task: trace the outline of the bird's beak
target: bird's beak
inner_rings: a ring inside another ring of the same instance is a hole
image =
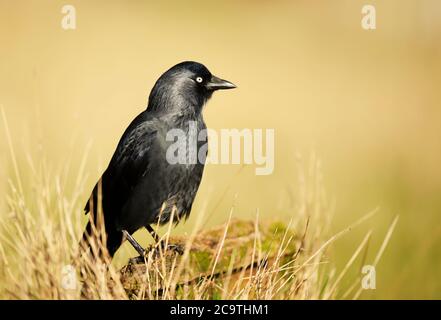
[[[213,90],[227,89],[231,89],[236,88],[236,85],[226,80],[221,79],[213,75],[212,76],[210,81],[206,83],[206,89],[215,91]]]

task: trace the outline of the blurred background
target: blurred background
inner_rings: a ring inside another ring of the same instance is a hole
[[[361,8],[367,2],[355,0],[317,1],[171,1],[158,3],[153,1],[73,0],[68,1],[40,0],[14,1],[0,0],[0,104],[6,114],[20,167],[25,167],[28,158],[45,158],[52,172],[62,171],[67,159],[71,159],[73,177],[78,174],[84,154],[87,184],[83,193],[84,201],[108,162],[123,131],[132,119],[146,107],[148,95],[156,79],[169,67],[184,60],[195,60],[203,63],[215,74],[236,83],[239,89],[215,94],[205,110],[205,119],[209,128],[275,128],[275,170],[271,176],[254,176],[254,166],[209,165],[205,172],[194,210],[204,207],[210,216],[209,225],[225,222],[233,204],[235,217],[254,218],[259,209],[260,219],[289,218],[296,201],[292,194],[299,184],[298,166],[308,162],[312,154],[320,160],[323,183],[329,200],[335,207],[331,230],[337,232],[374,208],[379,208],[378,213],[366,224],[338,240],[332,248],[333,259],[340,267],[344,265],[368,229],[373,228],[372,247],[378,248],[394,216],[399,214],[400,220],[377,270],[377,289],[363,294],[364,298],[441,298],[441,2],[437,0],[406,0],[368,1],[377,8],[377,29],[368,31],[361,28]],[[0,138],[0,193],[6,194],[9,179],[14,179],[3,122]],[[66,3],[76,7],[77,26],[76,30],[63,30],[61,9]],[[191,220],[178,228],[177,233],[185,232],[195,222]]]

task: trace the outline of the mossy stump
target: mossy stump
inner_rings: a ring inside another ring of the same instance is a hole
[[[288,230],[285,224],[277,222],[265,225],[261,224],[257,225],[254,221],[232,220],[227,226],[223,225],[201,232],[192,238],[180,237],[171,237],[168,243],[181,246],[186,249],[183,255],[173,250],[160,250],[151,248],[145,258],[132,259],[120,270],[121,282],[129,297],[138,296],[139,292],[148,290],[156,296],[163,294],[163,290],[170,290],[171,285],[175,291],[191,285],[196,286],[202,283],[221,283],[228,276],[230,283],[246,277],[250,277],[260,268],[270,265],[276,259],[280,260],[278,264],[283,265],[295,259],[300,251],[301,241],[292,230]]]

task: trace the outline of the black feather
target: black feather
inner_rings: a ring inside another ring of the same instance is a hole
[[[204,168],[204,163],[188,164],[170,164],[166,158],[167,147],[173,142],[166,141],[166,133],[172,129],[180,129],[187,133],[190,120],[197,124],[197,132],[207,129],[201,113],[203,106],[215,90],[206,89],[205,83],[198,83],[195,77],[201,77],[206,83],[213,77],[205,66],[194,62],[184,62],[170,69],[159,78],[151,92],[147,109],[137,116],[125,131],[107,168],[93,190],[90,199],[96,208],[100,183],[102,192],[101,196],[107,239],[107,247],[110,254],[114,254],[122,242],[122,229],[132,234],[141,227],[156,223],[164,224],[169,221],[173,208],[176,208],[174,220],[178,222],[189,215],[195,197],[200,184]],[[207,143],[206,138],[197,143],[197,153]],[[84,209],[86,213],[91,211],[89,200]],[[85,231],[84,239],[91,233],[89,225]]]

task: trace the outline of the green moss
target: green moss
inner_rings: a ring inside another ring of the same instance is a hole
[[[254,246],[256,245],[256,254],[260,254],[269,260],[274,259],[283,244],[284,250],[282,260],[282,265],[291,261],[298,245],[293,231],[287,228],[287,225],[281,222],[275,222],[271,224],[259,224],[259,234],[256,239],[256,227],[254,222],[248,221],[232,220],[225,238],[225,226],[221,226],[199,233],[190,250],[189,264],[183,272],[184,279],[203,279],[211,274],[214,262],[217,255],[219,246],[222,242],[222,249],[218,258],[214,271],[217,275],[214,279],[221,287],[223,274],[232,268],[239,271],[243,267],[250,267]],[[137,287],[146,280],[142,275],[146,272],[152,272],[151,278],[154,279],[154,270],[146,271],[144,265],[140,264],[126,269],[123,273],[125,277],[124,281],[126,289],[132,289]],[[211,286],[207,292],[213,299],[220,299],[222,295],[222,290],[215,286]],[[166,256],[166,264],[171,265],[176,257],[178,261],[183,257],[170,254]],[[178,288],[177,296],[184,295],[184,287],[189,288],[183,283]],[[171,241],[185,243],[185,239],[172,239]],[[191,299],[192,293],[185,292],[186,297]],[[189,286],[198,285],[194,283]]]
[[[287,227],[285,223],[281,222],[274,222],[269,226],[268,231],[269,233],[275,235],[273,236],[277,236],[281,237],[286,233],[287,229]]]
[[[192,252],[191,256],[198,269],[199,272],[203,273],[208,272],[209,269],[213,258],[211,253],[206,251],[194,251],[196,252]]]
[[[236,220],[232,220],[228,228],[228,237],[232,238],[237,237],[239,237],[250,234],[254,231],[255,227],[253,223],[249,221]]]
[[[217,290],[215,290],[212,295],[212,300],[221,300],[222,298],[221,293]]]

